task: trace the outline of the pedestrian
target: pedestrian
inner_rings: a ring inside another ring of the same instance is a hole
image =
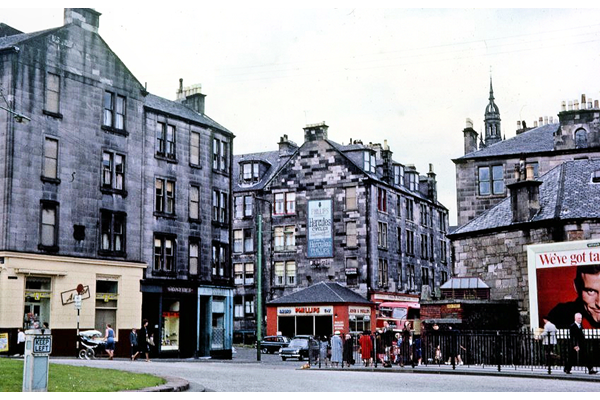
[[[328,351],[329,345],[326,336],[322,336],[319,345],[319,355],[321,362],[326,366],[324,367],[328,367],[329,363],[328,362]]]
[[[569,339],[569,349],[567,362],[564,368],[564,372],[567,374],[571,374],[572,366],[577,364],[578,358],[580,362],[585,363],[589,374],[595,374],[598,372],[593,369],[593,361],[592,357],[589,357],[586,350],[585,337],[582,327],[582,313],[575,313],[574,320],[569,329],[570,336]]]
[[[133,360],[134,362],[139,353],[139,346],[138,341],[137,330],[135,327],[131,329],[130,336],[131,357],[132,362]]]
[[[383,366],[391,369],[391,352],[394,339],[394,332],[392,328],[387,321],[384,321],[384,326],[383,331],[381,335],[382,339],[382,345],[384,348],[385,353],[384,354]]]
[[[147,328],[148,324],[148,320],[144,319],[142,323],[142,327],[140,329],[138,333],[138,346],[139,352],[145,354],[146,362],[150,362],[149,355],[148,332]]]
[[[371,336],[369,331],[364,331],[362,336],[361,336],[359,341],[361,352],[361,356],[363,363],[365,367],[372,365],[373,361],[373,345]]]
[[[421,340],[419,337],[414,340],[413,346],[414,350],[414,357],[417,361],[417,365],[420,366],[422,365],[422,353]],[[415,365],[413,360],[413,367]]]
[[[354,353],[353,355],[354,347],[354,341],[351,335],[350,334],[346,334],[344,343],[343,344],[343,362],[345,362],[346,366],[349,366],[354,364]]]
[[[105,335],[104,340],[106,340],[106,345],[105,350],[109,356],[109,360],[113,360],[115,347],[115,336],[114,331],[111,326],[112,325],[107,323],[106,326]]]
[[[405,364],[413,363],[410,350],[411,350],[410,344],[411,336],[411,330],[410,322],[406,321],[402,330],[401,337],[402,337],[401,350],[402,355],[401,358],[401,367],[404,367],[404,363]]]
[[[24,332],[22,328],[18,328],[17,343],[17,354],[14,356],[24,356],[25,349],[25,345],[26,337]]]
[[[557,329],[555,325],[548,319],[548,316],[544,316],[542,319],[544,323],[544,330],[541,335],[543,345],[545,350],[547,365],[549,368],[552,364],[552,357],[554,353],[554,347],[557,343],[557,339],[556,335],[557,333]]]
[[[339,363],[341,363],[343,358],[343,347],[342,340],[340,336],[341,332],[339,331],[335,331],[334,335],[331,339],[331,358],[332,366],[335,367],[339,366]]]
[[[467,350],[463,346],[459,344],[459,338],[460,332],[457,330],[453,330],[453,326],[449,326],[449,334],[451,342],[450,347],[451,356],[446,364],[452,364],[452,360],[456,363],[453,365],[464,365],[460,354],[460,350]]]
[[[42,334],[47,334],[51,333],[49,331],[50,327],[49,329],[49,324],[48,322],[44,322],[42,326]]]

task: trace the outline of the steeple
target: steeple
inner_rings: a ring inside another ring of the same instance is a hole
[[[489,102],[486,108],[484,122],[485,120],[485,147],[487,147],[502,140],[501,134],[500,123],[501,122],[499,109],[494,101],[494,95],[493,93],[492,78],[490,74],[490,93]]]

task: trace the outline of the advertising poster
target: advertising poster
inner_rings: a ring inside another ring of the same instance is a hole
[[[333,257],[333,241],[332,218],[332,200],[312,200],[308,201],[307,242],[307,258],[326,258]]]
[[[9,349],[9,342],[8,333],[0,333],[0,352],[7,352]]]
[[[530,297],[531,325],[533,329],[543,326],[542,318],[545,316],[560,329],[567,329],[573,322],[575,313],[581,313],[583,317],[583,325],[584,329],[600,328],[600,240],[591,240],[589,241],[576,241],[527,246]]]

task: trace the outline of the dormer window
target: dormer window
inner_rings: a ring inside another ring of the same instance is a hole
[[[368,151],[365,151],[363,155],[363,168],[366,172],[371,173],[375,173],[376,171],[376,161],[375,156],[372,152]]]
[[[253,161],[255,162],[246,162],[241,164],[240,173],[240,181],[244,183],[254,183],[259,181],[260,177],[259,170],[260,172],[259,166],[259,162]]]
[[[407,186],[409,190],[414,191],[418,190],[417,189],[417,174],[411,172],[406,174]]]
[[[394,165],[394,184],[398,186],[404,186],[404,166],[400,165]]]

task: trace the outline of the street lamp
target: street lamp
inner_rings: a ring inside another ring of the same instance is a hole
[[[262,215],[258,206],[254,208],[258,211],[256,212],[257,234],[257,308],[256,317],[257,339],[257,361],[261,361],[261,352],[262,330],[262,278]],[[271,211],[272,203],[268,200],[257,197],[254,198],[258,201],[263,201],[269,204],[270,210]]]

